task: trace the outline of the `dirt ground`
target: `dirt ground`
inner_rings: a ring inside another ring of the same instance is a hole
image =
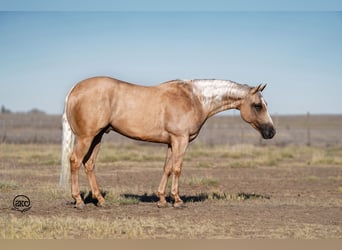
[[[28,148],[21,148],[14,150],[17,146],[2,145],[1,165],[0,238],[126,238],[179,239],[208,238],[212,239],[237,238],[342,239],[342,169],[340,164],[342,148],[333,148],[335,162],[320,161],[310,163],[306,157],[312,157],[316,154],[323,154],[320,150],[297,156],[294,152],[289,156],[279,159],[279,164],[229,165],[229,161],[235,156],[221,154],[227,148],[213,151],[206,147],[188,152],[189,156],[185,161],[181,178],[180,191],[186,205],[184,209],[167,208],[159,209],[156,205],[157,198],[155,194],[161,177],[164,152],[159,147],[137,146],[126,146],[121,150],[133,152],[141,147],[141,155],[125,157],[111,163],[112,158],[105,162],[105,154],[97,169],[98,180],[107,201],[107,207],[97,207],[96,202],[88,197],[89,189],[84,171],[79,174],[86,205],[83,210],[75,209],[71,202],[69,189],[65,190],[57,188],[60,168],[58,161],[59,145],[26,145],[33,150],[47,152],[45,156],[34,154],[24,155]],[[32,208],[26,212],[20,212],[13,209],[13,198],[20,194],[25,194],[30,200]],[[253,153],[264,151],[265,147],[248,148],[244,149]],[[277,148],[273,150],[292,152],[293,149],[281,149]],[[241,151],[234,159],[241,161]],[[300,165],[298,158],[305,162]],[[207,155],[200,153],[208,151]]]

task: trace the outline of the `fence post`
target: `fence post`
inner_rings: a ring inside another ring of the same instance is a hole
[[[311,135],[310,120],[310,112],[307,112],[306,118],[307,132],[307,146],[311,146]]]

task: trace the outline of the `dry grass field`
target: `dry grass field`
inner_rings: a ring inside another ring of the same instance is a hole
[[[104,208],[97,207],[89,192],[89,188],[84,171],[80,173],[81,188],[86,204],[84,210],[77,210],[72,206],[69,188],[58,188],[60,168],[60,139],[61,135],[60,116],[50,116],[42,114],[0,114],[0,239],[39,239],[43,238],[70,239],[94,238],[99,239],[223,239],[231,238],[282,239],[342,239],[342,116],[275,116],[278,132],[274,140],[264,142],[254,130],[243,123],[238,116],[213,117],[205,126],[197,141],[190,145],[185,158],[179,191],[187,205],[184,209],[165,208],[158,210],[156,192],[161,177],[166,147],[162,145],[135,142],[112,133],[106,136],[100,153],[96,170],[99,183],[108,205]],[[29,196],[32,208],[24,213],[13,209],[13,198],[20,194]]]

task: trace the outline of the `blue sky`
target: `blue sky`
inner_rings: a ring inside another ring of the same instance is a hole
[[[185,79],[204,78],[228,79],[251,85],[262,83],[269,83],[263,94],[269,105],[269,109],[272,114],[333,113],[342,114],[342,12],[300,11],[173,11],[169,12],[161,11],[146,12],[134,11],[89,11],[59,11],[55,12],[39,11],[10,12],[2,10],[0,17],[0,104],[14,111],[25,111],[36,108],[55,114],[62,113],[64,98],[70,88],[77,82],[85,78],[98,75],[107,75],[131,82],[150,85],[177,78]]]

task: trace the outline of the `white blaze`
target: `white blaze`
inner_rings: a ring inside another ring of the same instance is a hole
[[[273,124],[272,118],[271,117],[267,109],[267,113],[266,111],[267,115],[267,117],[271,124]],[[261,100],[263,105],[266,107],[267,107],[266,102],[265,102],[263,97],[261,95]]]

